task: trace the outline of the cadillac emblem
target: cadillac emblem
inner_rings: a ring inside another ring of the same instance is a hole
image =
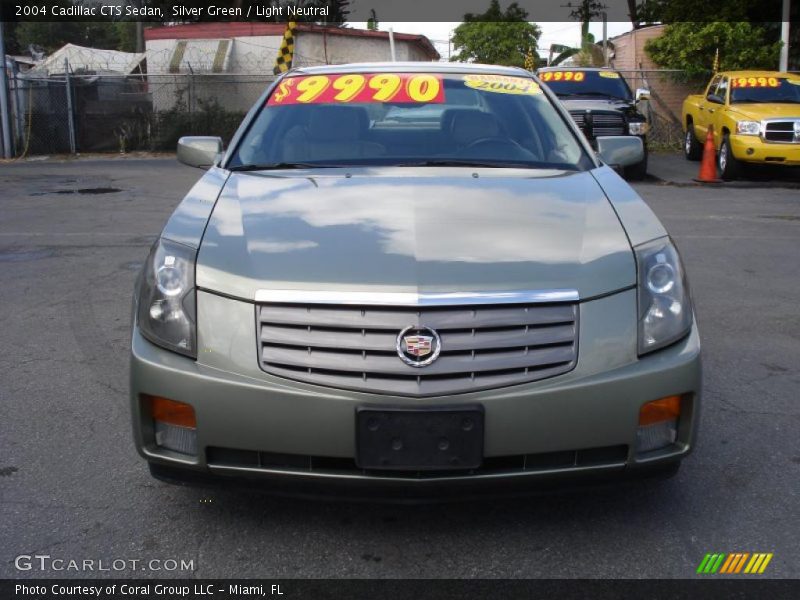
[[[441,340],[436,331],[428,327],[411,325],[402,330],[397,337],[396,348],[398,356],[407,364],[413,367],[423,367],[429,365],[438,358],[441,348]]]

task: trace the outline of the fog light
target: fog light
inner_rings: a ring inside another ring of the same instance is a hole
[[[196,429],[171,425],[155,420],[154,425],[156,445],[177,452],[190,455],[197,455],[197,442]]]
[[[175,401],[161,397],[142,395],[143,401],[149,402],[151,415],[154,422],[155,441],[158,446],[181,453],[195,455],[197,454],[196,420],[193,407],[188,404]]]
[[[640,407],[639,426],[637,430],[637,452],[641,453],[663,448],[676,442],[678,423],[681,407],[681,396],[675,395],[649,402]]]

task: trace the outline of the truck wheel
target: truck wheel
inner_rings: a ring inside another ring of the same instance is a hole
[[[693,122],[689,121],[687,125],[684,142],[684,151],[686,159],[692,161],[699,161],[702,156],[703,148],[696,138],[694,133]]]
[[[648,159],[646,149],[645,151],[645,155],[642,161],[625,169],[624,173],[627,180],[636,181],[641,181],[645,179],[647,174],[647,169]]]
[[[733,155],[730,144],[729,135],[725,134],[722,141],[718,155],[718,167],[721,179],[729,181],[737,179],[741,169],[741,163]]]

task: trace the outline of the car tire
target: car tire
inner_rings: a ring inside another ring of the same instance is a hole
[[[702,157],[703,147],[697,139],[694,132],[693,122],[688,120],[684,141],[684,152],[686,160],[695,161],[699,161]]]
[[[648,157],[646,146],[645,147],[645,152],[644,159],[640,162],[624,169],[625,179],[633,181],[641,181],[645,179],[647,175]]]
[[[728,181],[737,179],[741,171],[741,162],[734,157],[730,144],[729,134],[725,133],[718,153],[717,162],[718,170],[721,179]]]

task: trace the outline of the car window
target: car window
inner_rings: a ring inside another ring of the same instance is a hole
[[[275,89],[232,154],[228,167],[290,163],[331,166],[342,165],[415,165],[427,163],[482,161],[493,166],[512,166],[584,170],[594,166],[565,119],[533,79],[486,74],[374,73],[365,74],[299,75],[286,78]]]
[[[726,99],[728,88],[728,77],[722,76],[716,89],[715,94],[723,100],[723,103]]]
[[[800,103],[800,75],[796,78],[756,77],[731,77],[731,90],[730,103]]]
[[[711,96],[716,94],[717,88],[722,77],[718,75],[714,77],[709,85],[708,90],[706,96],[706,100]]]
[[[632,93],[624,78],[617,72],[608,70],[598,71],[566,70],[550,70],[539,73],[540,79],[555,93],[560,97],[579,96],[587,96],[610,97],[628,101],[632,99]]]

